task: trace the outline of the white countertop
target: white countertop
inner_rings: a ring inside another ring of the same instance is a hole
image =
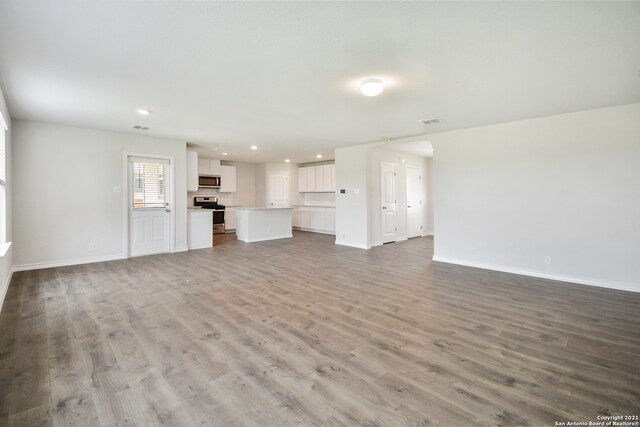
[[[263,211],[287,210],[291,210],[294,208],[288,207],[238,207],[235,209],[240,210]]]
[[[210,209],[194,208],[188,208],[188,212],[191,213],[195,212],[206,213],[211,213],[214,211]]]

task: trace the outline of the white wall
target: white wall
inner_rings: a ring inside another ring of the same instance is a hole
[[[368,188],[368,174],[370,145],[360,145],[335,149],[336,191],[336,244],[344,245],[366,249],[370,248],[369,229]],[[345,190],[344,194],[340,193],[341,188]]]
[[[175,216],[176,250],[186,250],[186,207],[186,142],[173,140],[27,121],[15,120],[13,124],[14,199],[13,204],[15,245],[14,250],[14,263],[17,268],[29,268],[117,258],[123,257],[126,244],[124,235],[127,226],[125,218],[125,152],[174,156],[175,203],[173,209]],[[121,187],[122,193],[112,191],[115,186]],[[91,243],[95,245],[93,250],[88,250]]]
[[[298,165],[290,163],[265,163],[256,165],[255,184],[256,198],[256,206],[262,207],[267,206],[270,199],[270,191],[268,178],[270,173],[275,172],[287,172],[289,175],[289,180],[290,188],[289,201],[290,205],[301,204],[304,200],[301,195],[297,191],[298,186],[297,182],[298,174]]]
[[[5,208],[6,216],[0,213],[0,220],[4,221],[5,229],[5,238],[7,242],[13,241],[12,228],[12,191],[13,187],[12,146],[12,122],[3,94],[1,87],[0,89],[0,110],[8,128],[5,134],[5,157],[6,161],[5,165],[6,177]],[[13,246],[10,246],[4,255],[0,259],[0,310],[10,282],[13,262]]]
[[[640,103],[430,135],[434,150],[435,260],[439,260],[572,281],[640,291]],[[552,256],[552,265],[544,264],[544,256]]]
[[[390,145],[388,149],[374,148],[370,151],[369,180],[369,185],[371,189],[369,197],[370,227],[370,242],[372,246],[382,245],[381,232],[381,179],[380,166],[382,162],[395,164],[396,174],[396,214],[397,240],[403,240],[407,238],[406,217],[406,166],[414,166],[420,168],[422,173],[423,227],[422,235],[427,236],[432,228],[430,221],[430,197],[428,193],[429,159],[422,157],[394,151]]]

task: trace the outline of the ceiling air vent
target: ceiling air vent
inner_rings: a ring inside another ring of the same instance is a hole
[[[426,125],[430,125],[440,123],[440,119],[436,118],[433,118],[429,119],[419,120],[419,123]]]
[[[146,131],[150,129],[149,127],[138,125],[134,125],[133,128],[139,130]]]

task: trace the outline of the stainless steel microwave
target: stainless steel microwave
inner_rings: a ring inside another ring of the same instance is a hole
[[[221,180],[219,176],[199,176],[199,181],[198,186],[201,188],[220,188]]]

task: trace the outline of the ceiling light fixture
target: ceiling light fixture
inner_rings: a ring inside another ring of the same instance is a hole
[[[285,159],[285,162],[288,163],[290,162],[290,159]]]
[[[381,80],[377,79],[369,79],[363,81],[361,85],[360,90],[363,95],[371,97],[379,95],[384,90],[384,86]]]
[[[150,111],[145,109],[138,109],[136,110],[140,115],[144,115],[145,116],[150,114]]]
[[[259,148],[255,145],[252,145],[250,148],[253,150],[257,150]]]
[[[321,159],[323,156],[321,154],[317,154],[316,157],[316,158]]]
[[[229,155],[227,154],[229,153],[225,152],[220,153],[224,156]]]

